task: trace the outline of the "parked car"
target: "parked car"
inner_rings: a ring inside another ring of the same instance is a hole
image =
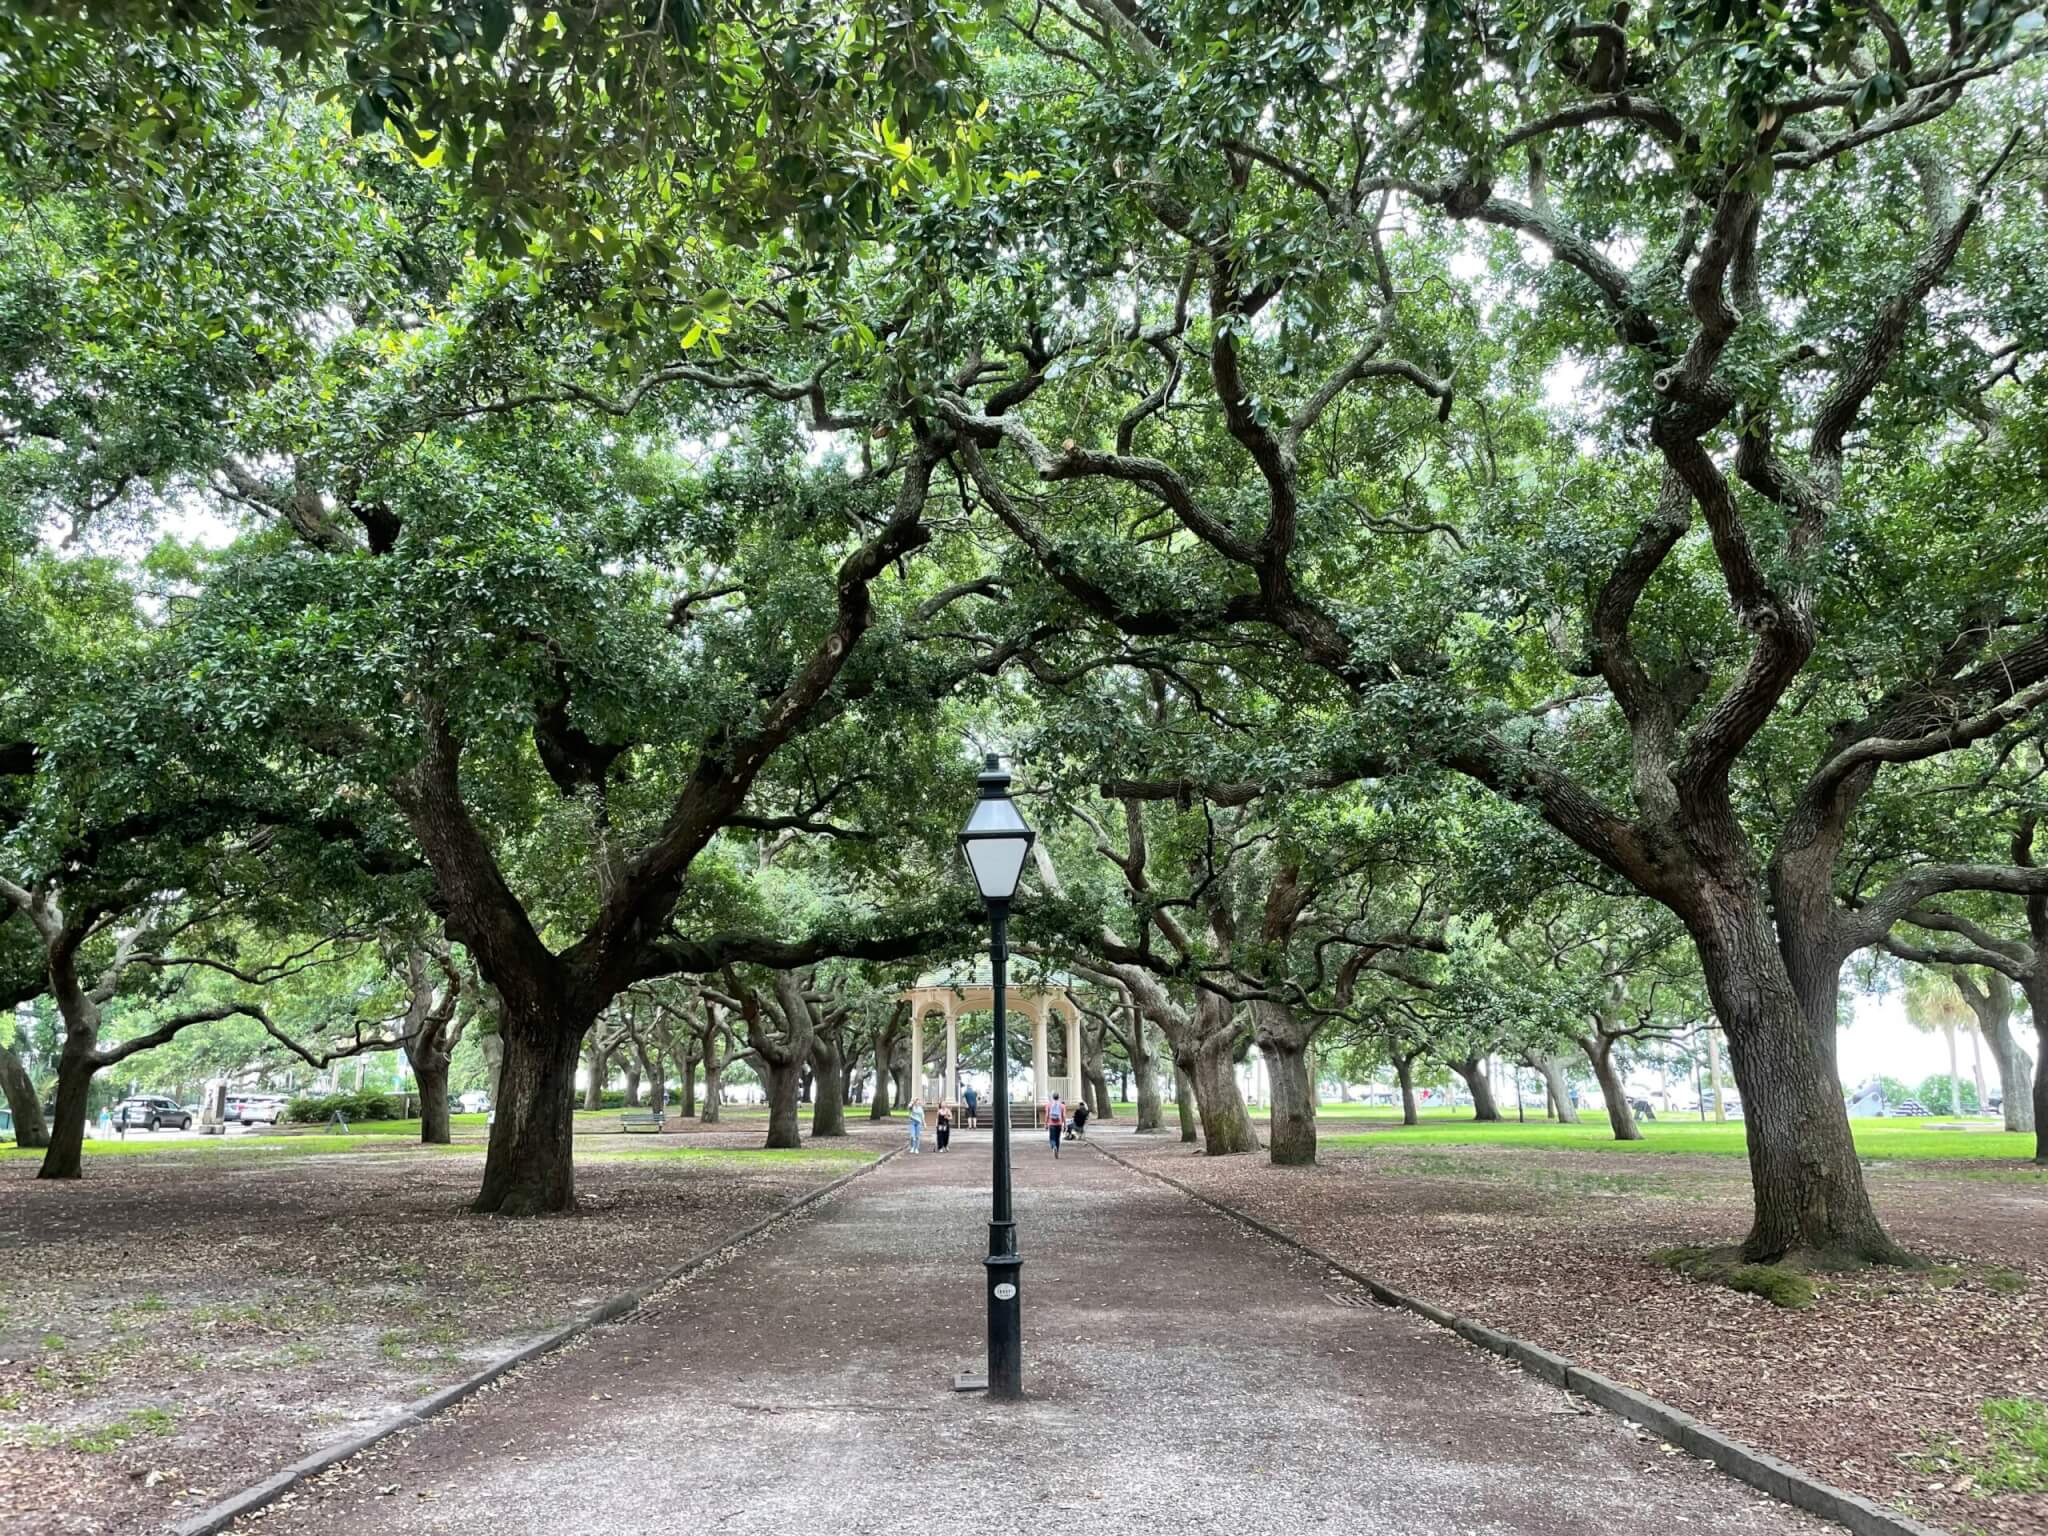
[[[245,1125],[261,1123],[275,1125],[281,1118],[288,1100],[282,1095],[256,1094],[246,1096],[238,1101],[231,1101],[229,1118]]]
[[[165,1097],[147,1096],[127,1099],[114,1106],[112,1116],[115,1123],[124,1128],[140,1127],[152,1131],[167,1127],[189,1129],[195,1117],[175,1101]]]
[[[483,1113],[488,1114],[493,1107],[489,1094],[481,1090],[471,1090],[458,1096],[454,1105],[458,1112],[468,1114]]]

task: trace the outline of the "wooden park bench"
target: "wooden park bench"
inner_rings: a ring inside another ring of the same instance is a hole
[[[639,1132],[658,1133],[662,1131],[664,1126],[664,1115],[658,1111],[629,1111],[621,1114],[620,1120],[622,1132],[630,1133]]]

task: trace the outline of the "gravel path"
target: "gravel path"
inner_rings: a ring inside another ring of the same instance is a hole
[[[948,1154],[900,1158],[626,1321],[331,1473],[245,1527],[273,1532],[493,1532],[497,1536],[669,1531],[894,1533],[936,1518],[1004,1532],[1063,1526],[1184,1532],[1543,1536],[1547,1533],[1818,1533],[1833,1529],[1782,1507],[1412,1318],[1371,1307],[1308,1261],[1081,1147],[1054,1163],[1036,1138],[1019,1139],[1018,1181],[1028,1403],[1009,1407],[948,1390],[954,1371],[981,1363],[988,1136],[964,1136]]]
[[[1940,1268],[1819,1275],[1817,1304],[1799,1311],[1681,1276],[1652,1257],[1669,1246],[1736,1243],[1751,1219],[1751,1192],[1745,1159],[1599,1150],[1546,1151],[1505,1143],[1465,1147],[1413,1144],[1394,1128],[1325,1149],[1317,1167],[1274,1167],[1264,1154],[1210,1158],[1170,1136],[1123,1143],[1140,1162],[1406,1292],[1554,1351],[1657,1398],[1829,1482],[1953,1531],[2009,1536],[2048,1534],[2048,1491],[1980,1487],[1965,1469],[1997,1462],[1980,1406],[1989,1398],[2048,1399],[2048,1182],[2031,1166],[1916,1163],[1870,1164],[1865,1176],[1880,1217],[1899,1241]]]

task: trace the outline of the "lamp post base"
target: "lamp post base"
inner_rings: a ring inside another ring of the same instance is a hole
[[[993,1398],[1013,1400],[1022,1398],[1021,1361],[1021,1312],[1020,1281],[1022,1261],[1014,1252],[993,1252],[984,1260],[988,1290],[987,1389]]]

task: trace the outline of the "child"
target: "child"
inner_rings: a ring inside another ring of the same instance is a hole
[[[1059,1095],[1053,1094],[1047,1107],[1047,1126],[1051,1149],[1056,1160],[1059,1156],[1062,1136],[1065,1120],[1065,1110]]]
[[[951,1116],[948,1108],[942,1104],[936,1119],[936,1138],[937,1150],[942,1153],[947,1150],[951,1127]]]
[[[911,1104],[909,1115],[910,1152],[914,1155],[921,1151],[921,1142],[925,1119],[925,1113],[921,1098]]]

